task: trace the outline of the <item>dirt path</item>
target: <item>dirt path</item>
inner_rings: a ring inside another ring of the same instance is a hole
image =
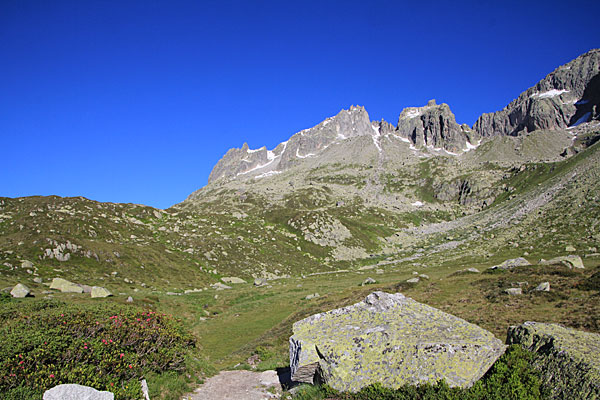
[[[263,400],[280,399],[282,392],[282,384],[287,378],[285,375],[272,370],[261,372],[255,372],[243,370],[238,370],[234,371],[222,371],[217,375],[206,380],[207,381],[193,392],[183,397],[182,400]]]

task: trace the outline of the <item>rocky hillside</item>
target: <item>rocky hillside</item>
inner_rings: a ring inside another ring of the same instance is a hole
[[[57,276],[92,285],[155,289],[181,292],[205,287],[229,276],[273,279],[353,270],[372,266],[432,265],[478,259],[491,264],[506,256],[520,256],[524,251],[542,257],[557,255],[574,242],[583,253],[600,246],[598,196],[600,123],[596,119],[598,59],[600,52],[594,50],[560,68],[518,98],[531,104],[561,104],[565,119],[555,125],[539,120],[526,129],[489,131],[481,118],[473,128],[457,124],[448,106],[431,101],[425,107],[407,108],[401,113],[396,127],[384,121],[372,122],[362,106],[348,109],[312,128],[298,133],[272,150],[243,148],[230,150],[214,168],[208,185],[166,211],[133,204],[101,203],[82,198],[36,197],[0,200],[0,282],[7,286],[22,280],[34,286]],[[550,90],[564,91],[551,97]]]

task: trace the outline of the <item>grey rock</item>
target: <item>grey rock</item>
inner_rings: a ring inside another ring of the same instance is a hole
[[[246,281],[240,278],[236,277],[225,277],[221,278],[221,280],[226,283],[235,284],[239,284],[246,283]]]
[[[34,268],[33,267],[33,263],[31,261],[27,260],[23,260],[21,263],[21,268],[28,269]]]
[[[502,263],[501,264],[490,267],[489,269],[493,270],[498,269],[506,270],[521,266],[528,266],[532,264],[524,258],[522,257],[517,257],[519,258],[511,259],[507,260]]]
[[[231,289],[231,287],[222,283],[218,282],[210,285],[213,289],[219,290],[222,290]]]
[[[127,303],[133,303],[134,300],[133,299],[130,295],[126,300]]]
[[[540,371],[542,385],[550,392],[550,399],[571,399],[578,400],[600,398],[600,344],[600,335],[567,328],[559,325],[534,322],[525,322],[524,324],[510,327],[507,336],[507,344],[519,344],[534,353],[533,366]]]
[[[255,278],[253,283],[255,287],[256,286],[263,286],[267,285],[267,279],[263,278]]]
[[[26,297],[30,295],[30,289],[26,286],[20,283],[16,284],[9,293],[15,298],[22,298]]]
[[[112,293],[105,288],[103,287],[102,287],[95,286],[91,288],[91,292],[90,293],[92,298],[103,298],[107,297],[112,296]]]
[[[400,294],[373,292],[362,302],[346,307],[311,316],[293,324],[293,335],[290,339],[290,363],[293,381],[313,383],[317,377],[337,390],[355,392],[370,384],[379,383],[387,387],[395,388],[407,384],[433,383],[443,378],[451,386],[467,387],[480,378],[504,351],[505,346],[490,333],[459,318],[415,301]]]
[[[405,281],[408,283],[417,283],[421,280],[420,279],[419,277],[413,277],[415,278],[411,278]]]
[[[538,291],[546,291],[546,292],[550,291],[550,283],[548,282],[542,282],[533,290]]]
[[[568,245],[565,247],[565,251],[570,252],[575,252],[576,250],[576,248],[575,247],[571,245]]]
[[[43,396],[43,400],[114,400],[114,394],[106,391],[99,391],[93,388],[76,384],[61,384],[46,391]]]
[[[33,280],[34,284],[35,283],[41,284],[43,282],[42,278],[38,277],[35,277]]]
[[[376,284],[377,282],[376,280],[370,277],[367,278],[363,281],[362,286],[370,284]]]
[[[314,294],[310,294],[305,297],[305,300],[309,300],[320,297],[319,293],[312,293]]]

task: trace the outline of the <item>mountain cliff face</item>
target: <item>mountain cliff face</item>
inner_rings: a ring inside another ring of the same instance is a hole
[[[476,122],[473,129],[481,136],[508,135],[514,136],[541,129],[562,129],[592,120],[598,116],[597,108],[600,103],[600,49],[595,49],[558,68],[533,87],[524,92],[501,111],[483,114]]]
[[[209,178],[209,184],[222,179],[234,179],[261,178],[278,174],[309,161],[314,164],[315,159],[326,159],[335,153],[335,162],[351,162],[358,150],[373,155],[372,161],[374,165],[408,152],[417,157],[436,155],[447,156],[459,156],[475,148],[481,139],[497,136],[519,136],[532,131],[566,129],[598,118],[600,101],[600,50],[593,50],[558,68],[533,87],[528,89],[501,111],[483,114],[471,128],[465,124],[459,125],[447,104],[438,104],[433,100],[423,107],[408,107],[401,112],[396,127],[385,121],[370,121],[367,111],[363,107],[353,106],[311,128],[299,132],[272,150],[264,148],[252,150],[245,144],[239,149],[230,149],[214,168]]]

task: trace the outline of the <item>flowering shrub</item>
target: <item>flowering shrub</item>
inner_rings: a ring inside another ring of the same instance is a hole
[[[166,371],[181,371],[185,366],[185,356],[194,345],[193,338],[183,331],[182,325],[169,316],[139,309],[111,304],[95,305],[68,305],[59,301],[12,302],[0,304],[0,397],[23,398],[16,394],[25,392],[34,394],[39,399],[45,390],[62,383],[75,383],[113,392],[116,399],[137,399],[142,397],[139,381],[148,373],[160,373]]]

